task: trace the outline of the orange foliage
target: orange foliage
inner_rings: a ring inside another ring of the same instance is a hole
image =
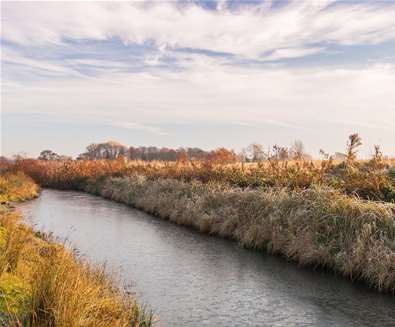
[[[354,162],[352,166],[348,166],[346,162],[336,163],[330,158],[319,161],[281,161],[272,159],[253,164],[233,163],[234,157],[231,152],[220,149],[215,151],[210,159],[203,161],[196,161],[180,160],[176,162],[150,161],[128,161],[122,158],[117,160],[69,160],[63,161],[17,160],[8,170],[20,170],[26,173],[43,186],[64,189],[82,189],[87,179],[96,179],[111,176],[120,176],[143,175],[150,179],[165,178],[181,179],[185,181],[198,180],[205,183],[218,183],[242,188],[271,187],[285,187],[291,189],[306,189],[315,185],[326,185],[340,190],[348,194],[356,194],[367,199],[391,201],[395,200],[395,189],[394,182],[389,176],[389,166],[378,154],[371,161],[361,162]]]

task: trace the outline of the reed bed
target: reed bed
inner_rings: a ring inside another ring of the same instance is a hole
[[[363,281],[379,290],[395,292],[395,169],[391,162],[384,159],[378,148],[371,160],[357,161],[351,146],[347,161],[336,162],[329,158],[319,161],[289,161],[269,160],[254,164],[223,164],[207,161],[187,161],[171,163],[165,162],[160,163],[119,160],[44,161],[36,160],[20,160],[7,170],[14,171],[24,171],[44,187],[86,191],[127,204],[178,224],[191,226],[205,232],[236,240],[243,246],[279,254],[302,265],[327,268],[346,277]]]
[[[86,184],[85,191],[100,195],[106,198],[127,204],[178,224],[191,226],[203,232],[237,240],[243,246],[279,254],[302,265],[327,268],[354,280],[362,280],[378,290],[395,292],[395,205],[364,200],[344,195],[335,190],[322,187],[299,191],[290,191],[284,188],[267,190],[237,189],[214,183],[188,182],[172,179],[160,179],[152,180],[140,175],[128,177],[109,177],[91,181]]]
[[[102,266],[93,265],[44,234],[35,232],[21,221],[21,217],[11,206],[15,199],[21,201],[37,196],[38,189],[31,179],[21,173],[15,175],[8,173],[0,176],[1,194],[4,203],[0,208],[0,326],[30,326],[45,327],[56,326],[73,327],[82,326],[87,327],[106,326],[135,326],[148,327],[153,325],[153,319],[152,314],[147,314],[144,309],[131,297],[122,292],[116,285],[115,280],[105,272]]]
[[[377,201],[395,202],[395,167],[391,160],[384,160],[379,151],[371,160],[361,161],[353,160],[337,162],[330,159],[317,161],[290,161],[268,160],[259,163],[247,164],[236,163],[232,164],[223,164],[207,161],[159,162],[127,161],[121,158],[117,160],[72,160],[62,161],[20,160],[7,169],[13,171],[23,171],[44,187],[52,187],[62,189],[81,189],[88,179],[95,179],[108,176],[117,177],[123,176],[142,175],[151,180],[167,178],[190,182],[197,180],[203,183],[218,183],[237,188],[251,188],[258,189],[275,187],[293,190],[302,190],[317,186],[326,186],[348,195],[355,195],[361,198]]]

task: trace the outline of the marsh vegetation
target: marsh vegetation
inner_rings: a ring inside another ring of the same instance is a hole
[[[361,143],[359,136],[353,133],[349,139],[344,160],[338,161],[322,152],[323,160],[305,160],[304,156],[291,160],[281,160],[279,154],[255,163],[222,162],[223,151],[205,160],[149,161],[126,160],[121,154],[116,160],[19,160],[11,164],[7,170],[23,171],[44,187],[85,191],[127,204],[179,224],[192,226],[204,232],[234,239],[244,246],[282,255],[291,260],[301,264],[328,268],[349,278],[361,280],[380,290],[395,291],[395,186],[394,161],[385,158],[377,146],[370,160],[357,161],[357,150]],[[274,148],[274,154],[282,149]]]
[[[19,213],[12,207],[15,203],[31,199],[38,196],[38,187],[31,178],[20,172],[16,174],[4,173],[0,176],[0,195],[2,203],[0,210],[0,325],[9,326],[128,326],[152,326],[152,315],[146,313],[133,297],[127,295],[119,289],[115,280],[105,272],[103,266],[93,265],[72,251],[67,249],[50,236],[39,232],[24,224]]]

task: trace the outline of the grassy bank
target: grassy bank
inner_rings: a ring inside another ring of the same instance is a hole
[[[355,197],[346,196],[334,190],[323,188],[313,188],[303,191],[291,191],[284,189],[258,190],[246,190],[231,188],[223,185],[197,182],[185,182],[173,179],[162,179],[150,180],[143,176],[109,177],[88,181],[83,189],[89,192],[142,209],[147,212],[182,225],[192,226],[203,232],[218,235],[236,240],[245,247],[264,250],[282,255],[299,264],[326,267],[351,279],[362,280],[380,290],[395,292],[395,205],[361,200]]]
[[[376,154],[372,159],[364,162],[352,161],[334,164],[331,160],[316,162],[268,162],[252,166],[225,165],[203,162],[155,163],[129,162],[118,160],[50,162],[46,161],[28,160],[17,162],[13,169],[25,171],[43,186],[64,189],[83,190],[142,209],[147,212],[179,224],[192,226],[202,231],[236,240],[244,246],[282,255],[300,264],[325,267],[354,280],[361,280],[380,290],[395,292],[395,208],[393,203],[395,186],[394,166],[384,162],[380,154]]]
[[[108,176],[132,176],[136,174],[144,176],[151,180],[162,179],[174,179],[187,182],[198,181],[205,183],[213,182],[235,188],[252,189],[273,188],[286,188],[290,190],[302,190],[314,187],[329,187],[347,195],[356,195],[361,198],[377,201],[395,202],[395,161],[384,160],[378,152],[371,160],[361,161],[353,160],[338,162],[331,159],[312,161],[290,161],[268,160],[257,163],[243,164],[238,163],[230,164],[224,164],[208,161],[164,162],[149,162],[117,160],[48,161],[31,159],[18,161],[7,168],[25,172],[43,186],[53,187],[63,189],[77,189],[83,186],[88,179],[95,179]]]
[[[114,281],[104,271],[102,267],[93,266],[44,235],[35,232],[29,227],[21,222],[21,217],[12,207],[12,203],[29,199],[37,196],[38,188],[31,179],[21,173],[15,174],[6,173],[0,176],[0,196],[2,203],[0,210],[0,325],[9,326],[104,326],[152,326],[152,315],[147,315],[134,299],[121,292],[116,286]]]

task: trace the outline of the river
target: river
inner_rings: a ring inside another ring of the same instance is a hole
[[[281,258],[241,248],[234,242],[202,234],[187,228],[164,221],[123,205],[84,193],[67,191],[43,190],[39,198],[19,207],[27,220],[38,229],[50,232],[73,245],[92,262],[106,263],[107,269],[117,273],[122,284],[135,292],[140,302],[146,303],[161,319],[159,326],[266,326],[270,327],[311,326],[395,326],[395,295],[381,294],[360,284],[356,284],[327,272],[302,268]]]

